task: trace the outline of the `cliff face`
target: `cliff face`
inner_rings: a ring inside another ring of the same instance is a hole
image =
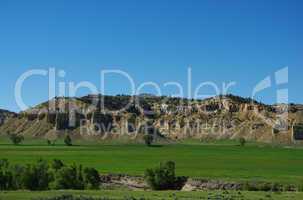
[[[267,142],[290,143],[294,143],[293,132],[293,125],[303,123],[303,107],[299,105],[266,105],[252,100],[230,95],[214,97],[204,100],[194,101],[186,99],[149,96],[146,95],[133,97],[127,96],[104,96],[90,95],[79,98],[56,98],[48,102],[43,103],[33,108],[18,114],[9,116],[0,126],[0,133],[15,133],[37,137],[57,137],[66,133],[72,134],[76,137],[117,138],[125,135],[136,138],[145,133],[155,133],[171,139],[195,138],[206,139],[216,139],[221,138],[232,139],[240,137],[245,137],[246,139]]]

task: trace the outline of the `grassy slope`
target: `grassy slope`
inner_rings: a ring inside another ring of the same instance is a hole
[[[209,194],[212,195],[218,192],[149,192],[127,191],[57,191],[39,192],[35,192],[19,191],[17,192],[10,192],[0,193],[0,199],[11,200],[31,200],[38,197],[48,197],[65,194],[69,194],[89,196],[100,197],[107,197],[113,199],[122,199],[125,197],[134,197],[138,198],[142,197],[154,200],[168,200],[178,199],[207,199]],[[254,200],[258,199],[269,200],[299,200],[303,199],[303,193],[276,193],[254,192],[241,192],[245,200]],[[231,192],[229,196],[237,194],[237,192]],[[218,193],[222,194],[221,192]]]
[[[224,144],[201,145],[190,142],[186,144],[165,145],[161,147],[155,147],[149,148],[142,145],[127,145],[119,144],[113,145],[105,144],[67,147],[62,145],[54,146],[46,146],[44,141],[28,141],[23,145],[17,146],[9,145],[6,140],[1,140],[0,149],[0,158],[7,158],[13,163],[25,163],[34,162],[40,158],[51,160],[55,158],[63,160],[68,163],[76,163],[96,168],[102,172],[123,173],[133,175],[142,175],[145,169],[156,165],[162,161],[172,160],[176,162],[178,175],[197,177],[205,177],[236,180],[245,179],[259,179],[269,181],[277,181],[282,182],[297,183],[302,180],[303,174],[302,168],[303,164],[303,149],[293,149],[265,147],[259,147],[252,145],[245,147],[240,147],[230,143]]]

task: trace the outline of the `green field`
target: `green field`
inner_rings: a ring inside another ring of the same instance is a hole
[[[87,196],[100,197],[106,197],[112,199],[123,199],[127,197],[143,198],[153,200],[173,200],[177,199],[180,200],[205,199],[205,200],[209,197],[213,197],[217,194],[221,194],[224,192],[163,192],[129,191],[57,191],[37,192],[33,192],[20,191],[16,192],[6,192],[0,193],[0,200],[31,200],[34,198],[43,197],[47,197],[56,196],[64,194],[70,194]],[[228,196],[242,196],[242,198],[237,199],[254,200],[299,200],[303,199],[303,193],[276,193],[254,192],[243,192],[239,195],[238,192],[229,192]]]
[[[203,144],[195,142],[188,142],[185,144],[169,144],[161,146],[149,147],[138,144],[98,144],[82,145],[69,147],[61,145],[55,146],[48,146],[44,144],[46,142],[36,142],[27,141],[24,145],[15,146],[6,141],[1,140],[0,149],[0,158],[7,158],[12,163],[29,163],[34,162],[40,158],[50,160],[55,159],[61,159],[68,163],[75,163],[96,168],[103,173],[120,173],[132,175],[143,175],[145,169],[158,165],[159,162],[164,161],[171,160],[176,162],[177,174],[181,176],[200,177],[237,180],[257,180],[274,181],[284,183],[297,183],[303,180],[303,149],[293,148],[286,148],[265,146],[261,147],[255,144],[251,144],[242,148],[231,142],[214,144]]]

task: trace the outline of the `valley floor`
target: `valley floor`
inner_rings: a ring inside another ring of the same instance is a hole
[[[274,147],[266,145],[260,146],[260,144],[248,144],[244,147],[240,147],[237,143],[227,142],[212,144],[204,144],[196,142],[190,142],[179,144],[166,144],[149,147],[139,144],[98,144],[78,143],[77,145],[69,147],[59,144],[55,146],[48,146],[45,141],[27,141],[23,144],[15,146],[6,141],[0,140],[0,159],[4,158],[8,159],[11,163],[32,163],[42,158],[50,161],[54,159],[60,159],[69,164],[81,164],[85,167],[93,167],[97,169],[102,173],[112,173],[134,175],[142,176],[147,168],[155,167],[161,162],[170,160],[175,162],[177,175],[183,176],[230,180],[261,180],[273,182],[296,184],[302,182],[303,176],[302,165],[303,167],[303,149],[295,148]]]
[[[207,144],[195,141],[189,141],[178,144],[170,144],[156,145],[153,147],[147,147],[141,144],[102,143],[77,143],[73,146],[69,147],[59,143],[54,146],[48,146],[44,140],[26,140],[23,144],[15,146],[11,144],[6,139],[0,139],[0,159],[4,158],[8,159],[10,163],[18,163],[22,164],[35,162],[41,158],[47,160],[60,159],[68,164],[72,163],[81,164],[85,167],[93,167],[97,169],[102,173],[108,173],[125,174],[142,176],[147,168],[157,166],[159,162],[171,160],[176,163],[176,172],[178,176],[182,176],[241,181],[244,180],[262,180],[270,182],[297,184],[302,183],[303,175],[302,167],[303,165],[303,149],[299,148],[272,147],[268,145],[254,144],[248,144],[244,147],[239,146],[236,142],[225,141],[212,144]],[[111,190],[102,189],[99,191],[58,191],[36,192],[23,191],[7,192],[0,192],[0,200],[30,200],[34,198],[55,196],[65,194],[72,194],[90,196],[106,197],[112,199],[123,199],[126,197],[144,198],[153,200],[180,199],[212,199],[209,197],[224,193],[222,191],[180,192],[158,192],[132,191],[123,189]],[[239,197],[239,199],[248,200],[262,199],[265,200],[299,200],[303,199],[303,193],[294,193],[239,192],[233,191],[226,195]]]

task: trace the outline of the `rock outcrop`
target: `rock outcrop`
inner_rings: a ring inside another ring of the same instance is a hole
[[[7,119],[11,118],[16,116],[18,114],[9,111],[0,109],[0,126],[5,123]]]

